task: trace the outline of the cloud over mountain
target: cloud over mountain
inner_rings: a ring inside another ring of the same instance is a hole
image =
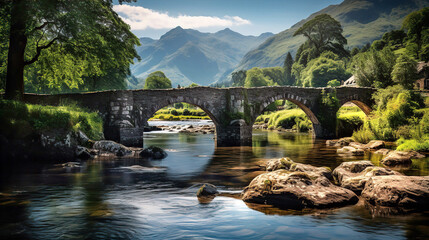
[[[222,17],[208,16],[192,16],[186,15],[172,16],[167,12],[160,12],[150,9],[138,6],[122,5],[116,5],[112,8],[122,17],[124,21],[130,25],[132,30],[159,29],[170,29],[179,26],[186,28],[198,29],[209,27],[227,27],[252,24],[251,22],[238,16],[226,16]]]

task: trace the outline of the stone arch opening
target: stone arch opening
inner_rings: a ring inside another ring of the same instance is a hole
[[[287,101],[291,103],[304,112],[305,116],[310,120],[313,130],[315,130],[320,124],[320,123],[317,117],[313,112],[313,111],[306,105],[310,103],[306,100],[305,100],[298,96],[295,96],[288,94],[288,96],[283,95],[279,95],[272,97],[271,97],[262,103],[259,110],[251,123],[253,127],[253,125],[259,116],[262,115],[267,108],[269,106],[277,101],[282,100]],[[314,135],[314,131],[313,131],[313,135]]]
[[[356,100],[351,100],[343,103],[340,107],[337,112],[337,137],[341,138],[342,137],[348,137],[352,136],[353,132],[359,129],[363,124],[365,119],[371,111],[371,108],[363,102]]]
[[[168,106],[172,106],[171,105],[183,103],[188,104],[202,110],[213,122],[216,126],[218,122],[216,118],[211,112],[211,111],[201,105],[185,101],[168,101],[168,103],[161,104],[151,109],[146,116],[146,121],[147,121],[160,110]]]

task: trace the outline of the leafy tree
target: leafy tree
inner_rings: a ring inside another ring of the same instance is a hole
[[[236,71],[231,74],[232,80],[232,86],[244,86],[246,77],[246,70],[238,70],[240,71]]]
[[[284,70],[285,85],[293,85],[294,81],[292,74],[292,66],[294,62],[293,63],[293,59],[290,53],[291,52],[288,52],[283,66]]]
[[[402,30],[393,30],[384,34],[383,35],[382,40],[386,42],[387,44],[391,46],[398,45],[402,45],[404,41],[404,40],[407,36],[407,34]]]
[[[337,54],[341,56],[347,56],[348,54],[346,50],[344,49],[344,45],[347,44],[347,40],[342,34],[343,30],[341,24],[336,20],[327,14],[322,14],[317,16],[311,20],[307,22],[294,33],[294,36],[301,35],[305,36],[310,46],[314,48],[316,53],[316,57],[320,56],[321,53],[325,51],[332,51]]]
[[[256,67],[247,71],[247,75],[245,81],[244,87],[254,87],[265,86],[269,85],[267,80],[263,74],[262,70],[260,68],[256,68]]]
[[[418,11],[413,12],[406,16],[403,22],[402,29],[407,32],[407,50],[408,50],[413,54],[420,58],[420,52],[422,49],[422,47],[429,43],[429,6]],[[409,47],[408,45],[413,45]]]
[[[172,85],[171,80],[166,77],[164,73],[160,71],[157,71],[150,74],[149,75],[146,79],[145,82],[144,89],[163,89],[172,88]]]
[[[410,57],[405,55],[401,55],[401,56],[397,58],[396,63],[393,68],[393,70],[391,74],[392,76],[392,80],[397,83],[401,84],[404,88],[409,89],[413,89],[414,83],[418,78],[417,70],[416,69],[417,63],[414,59]]]
[[[199,86],[199,85],[195,83],[191,83],[188,87],[195,87]]]
[[[330,81],[328,81],[327,86],[330,87],[336,87],[341,85],[341,82],[336,79]]]
[[[41,60],[44,54],[50,50],[52,58],[59,59],[64,58],[65,67],[57,68],[59,64],[52,70],[51,78],[42,80],[60,85],[64,83],[63,78],[67,77],[69,82],[65,81],[67,85],[78,85],[83,83],[82,75],[86,74],[87,79],[92,78],[92,82],[97,82],[99,77],[107,75],[107,69],[119,69],[118,73],[123,74],[129,72],[128,66],[138,56],[134,47],[139,44],[138,38],[132,34],[128,26],[112,9],[113,4],[111,0],[76,1],[60,0],[40,0],[36,1],[20,0],[12,0],[0,6],[1,11],[7,16],[9,28],[8,38],[9,38],[6,81],[6,90],[5,97],[9,99],[21,99],[24,91],[24,70]],[[41,80],[41,76],[36,74],[31,81]],[[58,74],[60,69],[69,72],[65,74]],[[46,62],[41,64],[40,68],[49,61],[46,57]],[[81,67],[67,68],[72,65]],[[33,73],[37,73],[37,70],[33,69]],[[119,0],[121,2],[132,0]]]
[[[268,85],[285,85],[285,78],[284,69],[280,67],[270,67],[266,68],[262,68],[263,77],[264,76],[268,83]]]
[[[355,47],[351,50],[350,55],[353,56],[354,56],[360,52],[359,48]]]
[[[389,48],[385,48],[379,52],[371,48],[368,52],[358,54],[352,58],[352,68],[358,85],[361,86],[371,87],[382,88],[392,85],[391,73],[395,64],[396,58],[395,54]]]
[[[327,52],[322,54],[319,58],[314,59],[308,63],[307,67],[302,71],[301,76],[301,85],[305,87],[326,87],[329,81],[335,79],[346,80],[351,75],[346,71],[344,62],[338,59],[338,56],[331,52]]]

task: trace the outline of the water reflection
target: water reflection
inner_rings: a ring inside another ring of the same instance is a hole
[[[247,204],[240,200],[237,193],[262,171],[266,160],[270,158],[287,156],[298,162],[334,168],[344,161],[368,159],[378,165],[381,156],[373,154],[362,156],[341,156],[336,153],[336,148],[326,146],[325,141],[313,140],[312,135],[255,131],[253,147],[214,148],[213,134],[201,135],[153,132],[145,134],[145,146],[157,145],[166,149],[169,155],[166,159],[158,161],[122,158],[102,158],[90,161],[73,168],[50,165],[25,165],[8,170],[3,167],[0,185],[0,239],[35,239],[177,239],[285,239],[289,238],[344,239],[371,239],[428,238],[429,212],[410,214],[392,217],[385,215],[385,209],[373,209],[361,202],[356,205],[337,209],[296,211],[285,211],[268,206]],[[222,194],[202,205],[195,196],[200,182],[209,182],[218,186]],[[401,170],[412,175],[428,174],[427,158],[413,162],[411,169]]]

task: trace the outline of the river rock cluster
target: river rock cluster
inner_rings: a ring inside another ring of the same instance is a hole
[[[320,208],[332,208],[357,203],[360,197],[373,207],[388,207],[405,208],[409,210],[420,210],[429,208],[429,176],[406,176],[398,172],[382,167],[374,166],[370,161],[359,161],[345,162],[332,171],[326,167],[316,167],[306,164],[296,163],[288,158],[268,160],[266,167],[267,172],[257,176],[251,182],[243,191],[242,200],[246,202],[272,205],[277,207],[289,209]]]
[[[215,126],[213,125],[186,125],[182,126],[178,125],[180,126],[158,126],[161,130],[166,131],[184,133],[200,133],[205,134],[214,133],[215,131]]]

